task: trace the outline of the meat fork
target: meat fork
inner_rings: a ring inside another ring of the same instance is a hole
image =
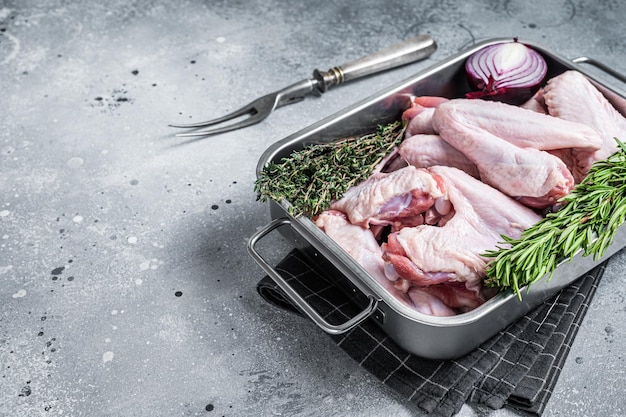
[[[420,35],[373,54],[330,69],[326,72],[315,69],[312,78],[304,79],[278,91],[262,96],[243,107],[227,115],[203,122],[188,124],[170,124],[169,127],[201,129],[175,135],[179,137],[196,137],[214,135],[249,126],[260,122],[268,116],[275,109],[301,101],[308,95],[320,95],[336,85],[400,66],[423,59],[431,55],[437,48],[435,41],[429,35]],[[247,115],[250,116],[240,121],[229,124],[225,123]],[[211,127],[207,129],[199,128]]]

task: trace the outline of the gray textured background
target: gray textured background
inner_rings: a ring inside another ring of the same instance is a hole
[[[419,413],[351,360],[311,323],[265,304],[254,291],[263,271],[245,254],[246,239],[269,220],[268,206],[256,202],[253,187],[257,159],[270,144],[484,38],[512,36],[534,41],[567,58],[590,55],[626,74],[626,3],[617,0],[525,1],[293,1],[46,1],[0,0],[0,416],[330,416],[407,416]],[[552,416],[622,416],[626,412],[624,351],[626,346],[625,253],[613,258],[570,354],[545,415]],[[278,111],[260,125],[218,137],[191,142],[173,138],[167,123],[197,121],[223,114],[254,97],[307,77],[314,68],[326,69],[420,33],[432,34],[440,49],[426,61],[346,86]],[[465,406],[460,415],[512,416],[512,411],[490,411]]]

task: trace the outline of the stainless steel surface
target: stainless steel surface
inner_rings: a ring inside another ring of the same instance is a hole
[[[365,320],[375,312],[378,305],[378,302],[372,294],[368,295],[369,303],[362,311],[343,323],[337,324],[330,323],[326,320],[283,278],[281,274],[274,269],[271,264],[267,262],[256,248],[257,242],[268,234],[282,226],[291,225],[291,220],[284,218],[279,218],[270,223],[264,228],[260,230],[252,236],[248,243],[248,253],[279,286],[287,295],[293,304],[321,328],[328,333],[334,335],[345,333]]]
[[[221,117],[203,122],[188,124],[170,124],[171,127],[184,128],[198,128],[219,125],[211,128],[176,134],[179,137],[199,137],[219,134],[249,126],[258,123],[269,116],[275,109],[301,101],[307,96],[315,93],[320,94],[337,85],[424,59],[432,54],[436,49],[436,42],[428,35],[419,35],[403,42],[346,64],[335,67],[326,72],[314,70],[312,78],[297,82],[287,87],[254,100],[240,109]],[[250,116],[235,123],[225,124],[227,122],[238,119],[246,115]]]
[[[625,84],[626,84],[626,75],[619,72],[599,61],[593,58],[584,56],[582,57],[573,58],[572,61],[577,64],[588,64],[593,66],[601,70]]]
[[[543,279],[531,287],[529,292],[522,288],[523,298],[522,302],[513,293],[501,293],[473,311],[452,317],[433,317],[414,311],[399,301],[367,273],[309,219],[305,217],[295,218],[289,215],[289,201],[273,202],[272,216],[279,219],[283,217],[294,225],[294,229],[322,255],[341,271],[355,285],[359,286],[365,294],[372,295],[378,300],[378,310],[385,319],[379,323],[389,336],[409,352],[432,359],[449,359],[458,357],[474,349],[500,330],[591,269],[600,262],[626,246],[626,228],[621,228],[612,245],[602,259],[595,259],[578,255],[570,262],[563,262],[557,267],[551,280]],[[257,166],[258,173],[268,162],[279,162],[281,158],[313,141],[322,140],[329,141],[370,129],[381,123],[395,120],[408,104],[405,99],[408,94],[441,96],[450,98],[461,97],[469,90],[464,77],[463,65],[467,57],[479,49],[488,45],[508,40],[500,38],[481,42],[435,65],[421,73],[388,88],[270,146],[261,158]],[[606,88],[606,85],[573,62],[559,56],[532,42],[525,42],[541,53],[548,63],[548,79],[568,69],[576,69]],[[274,272],[269,274],[276,280],[280,275]],[[353,127],[354,131],[346,131],[346,126]]]

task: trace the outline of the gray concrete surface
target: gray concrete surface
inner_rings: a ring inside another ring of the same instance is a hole
[[[567,58],[590,55],[626,74],[626,3],[614,0],[500,1],[458,0],[432,1],[198,1],[63,1],[1,0],[0,15],[0,417],[61,416],[403,416],[420,413],[352,361],[310,322],[265,304],[254,291],[263,271],[245,254],[246,239],[269,220],[268,207],[254,200],[255,162],[270,144],[482,39],[509,35],[535,41]],[[626,346],[626,253],[613,258],[573,347],[545,416],[622,416],[626,411],[624,350]],[[420,33],[432,34],[440,45],[438,51],[426,61],[346,86],[278,111],[260,125],[217,137],[191,142],[175,138],[167,123],[197,121],[225,113],[250,99],[310,75],[314,68],[326,69]],[[492,411],[464,406],[461,416],[511,416],[508,410]]]

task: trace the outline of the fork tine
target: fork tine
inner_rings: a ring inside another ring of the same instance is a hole
[[[224,126],[201,130],[194,131],[185,133],[181,133],[174,135],[177,137],[193,137],[208,136],[226,132],[234,130],[248,126],[258,123],[268,115],[257,112],[250,117],[243,120],[239,122]]]
[[[251,113],[256,113],[257,111],[255,107],[255,101],[250,103],[235,111],[218,118],[212,119],[207,121],[189,124],[169,124],[170,127],[181,128],[196,128],[214,125],[220,123]]]

